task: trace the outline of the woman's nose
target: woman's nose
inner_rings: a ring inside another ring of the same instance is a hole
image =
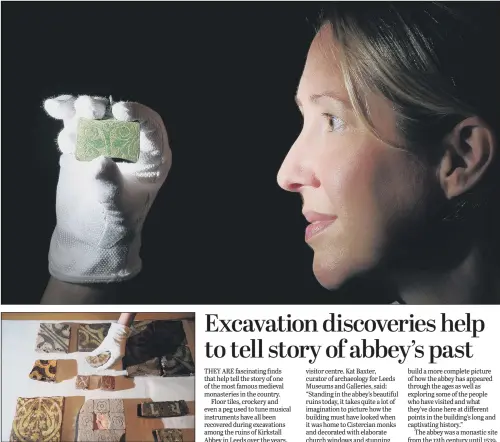
[[[307,186],[318,187],[319,183],[313,168],[307,161],[302,161],[293,149],[291,150],[283,162],[277,176],[278,185],[284,190],[292,192],[299,192],[303,187]]]

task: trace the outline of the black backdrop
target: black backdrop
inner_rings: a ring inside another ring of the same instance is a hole
[[[2,265],[2,303],[38,303],[48,279],[47,252],[55,220],[55,192],[58,174],[58,154],[54,140],[62,126],[44,114],[41,105],[45,97],[64,93],[102,95],[142,102],[163,115],[173,151],[173,168],[148,217],[143,232],[143,271],[123,294],[123,303],[331,303],[375,301],[373,290],[364,290],[358,298],[321,289],[312,273],[312,253],[303,241],[304,221],[299,197],[282,191],[276,183],[276,174],[286,153],[300,130],[301,120],[293,99],[320,7],[318,3],[162,2],[15,2],[2,4]]]

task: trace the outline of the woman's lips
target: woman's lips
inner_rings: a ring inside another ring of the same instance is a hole
[[[311,223],[306,227],[305,234],[305,240],[306,242],[324,230],[334,222],[337,218],[337,216],[318,213],[316,212],[304,212],[304,217]]]

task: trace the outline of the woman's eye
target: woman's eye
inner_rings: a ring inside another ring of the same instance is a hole
[[[334,115],[326,113],[325,113],[323,114],[322,114],[326,119],[328,123],[329,131],[332,132],[336,131],[340,131],[344,129],[345,125],[344,121]]]

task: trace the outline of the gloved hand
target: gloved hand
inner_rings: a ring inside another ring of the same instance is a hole
[[[132,102],[118,102],[112,106],[113,117],[120,121],[140,121],[140,151],[138,163],[116,163],[112,160],[101,156],[89,162],[78,161],[75,157],[77,123],[79,118],[100,119],[104,117],[109,100],[98,97],[62,95],[45,101],[44,108],[49,115],[64,122],[64,127],[58,137],[58,146],[62,153],[60,160],[60,171],[56,199],[56,209],[57,223],[51,241],[49,253],[49,270],[52,276],[62,281],[73,283],[115,282],[130,279],[140,272],[142,263],[139,253],[141,246],[141,230],[147,214],[171,167],[172,156],[165,127],[160,116],[146,106]]]
[[[105,370],[112,367],[124,357],[127,338],[130,334],[130,328],[124,325],[116,323],[112,323],[105,338],[98,348],[91,352],[88,356],[96,356],[105,352],[110,352],[110,357],[101,367],[93,367],[94,370]]]

